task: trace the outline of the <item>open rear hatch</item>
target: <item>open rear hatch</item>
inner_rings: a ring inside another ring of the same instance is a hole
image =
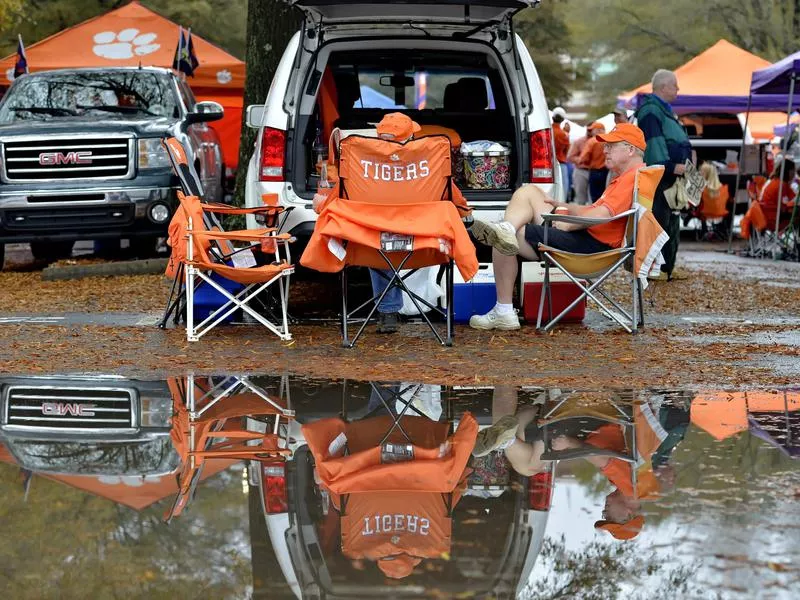
[[[541,0],[436,0],[393,0],[365,2],[357,0],[290,0],[291,4],[302,10],[315,27],[319,26],[370,21],[383,23],[392,22],[432,23],[454,25],[462,25],[466,28],[485,27],[509,23],[514,14],[524,9],[537,6]]]

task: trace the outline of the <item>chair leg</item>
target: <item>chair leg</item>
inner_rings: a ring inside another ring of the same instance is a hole
[[[181,294],[180,289],[183,284],[183,270],[184,266],[182,263],[179,267],[173,282],[165,311],[163,315],[162,319],[158,325],[159,329],[165,329],[170,316],[177,308],[180,302],[180,298]],[[178,292],[176,298],[176,291]]]
[[[454,262],[451,258],[446,268],[446,296],[447,300],[446,319],[447,332],[446,345],[451,347],[453,343],[454,331],[453,325],[454,309],[453,303],[454,301]]]
[[[342,346],[348,348],[353,347],[348,338],[348,329],[347,324],[348,320],[347,297],[347,269],[345,266],[341,272],[340,281],[341,279],[342,309]]]
[[[638,320],[639,318],[638,326],[640,330],[644,328],[645,323],[644,318],[644,292],[640,283],[637,287],[638,295]]]

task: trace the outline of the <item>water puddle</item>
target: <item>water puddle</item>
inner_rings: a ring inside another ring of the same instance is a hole
[[[288,376],[177,376],[164,380],[78,375],[53,377],[0,377],[0,513],[3,525],[2,555],[5,597],[175,597],[254,598],[619,598],[792,598],[800,577],[800,392],[796,390],[591,390],[423,385],[411,382],[328,381]]]

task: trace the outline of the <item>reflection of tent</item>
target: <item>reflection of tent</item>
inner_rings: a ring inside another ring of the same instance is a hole
[[[76,25],[27,47],[26,53],[30,72],[63,68],[86,67],[145,66],[171,67],[178,41],[179,26],[136,2],[132,2],[118,9]],[[198,100],[216,100],[225,107],[225,117],[211,125],[220,133],[226,166],[235,167],[237,162],[241,122],[245,66],[240,60],[193,34],[194,47],[200,64],[193,78],[187,78]],[[0,74],[5,74],[6,82],[13,78],[13,68],[16,58],[15,54],[0,60]]]
[[[738,113],[747,111],[751,76],[754,71],[769,66],[769,62],[722,39],[714,45],[675,70],[680,90],[678,98],[671,104],[678,115],[694,112],[715,112]],[[759,100],[754,99],[751,109],[762,111],[776,111],[785,110],[785,103],[781,97],[763,96]],[[652,93],[652,86],[648,83],[621,95],[618,99],[619,103],[630,108],[635,108],[638,94]]]
[[[176,473],[155,477],[134,477],[116,478],[85,475],[57,475],[33,472],[34,474],[48,479],[61,482],[70,486],[110,500],[114,502],[137,510],[141,510],[165,498],[174,496],[178,490]],[[206,479],[226,469],[238,461],[232,460],[217,462],[202,475]],[[0,461],[13,465],[18,465],[17,461],[4,445],[0,442]]]
[[[704,392],[695,397],[691,405],[691,422],[696,426],[702,428],[719,441],[748,430],[754,435],[782,449],[790,456],[800,456],[800,392],[795,391],[765,392],[720,392]]]

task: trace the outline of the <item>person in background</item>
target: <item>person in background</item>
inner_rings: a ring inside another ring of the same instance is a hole
[[[592,202],[599,200],[605,190],[609,171],[606,165],[604,150],[604,144],[599,141],[596,135],[604,132],[605,128],[599,121],[595,121],[588,128],[591,135],[583,149],[579,161],[580,165],[589,171],[589,194]]]
[[[624,108],[616,108],[613,112],[615,125],[622,123],[628,123],[629,121],[628,117],[627,112]]]
[[[580,167],[579,162],[580,156],[589,138],[590,133],[587,128],[587,133],[574,141],[571,145],[567,154],[566,161],[573,166],[572,175],[572,201],[578,204],[588,204],[588,185],[589,175],[588,170]]]
[[[767,221],[767,225],[770,230],[774,228],[779,204],[780,204],[782,213],[788,213],[784,216],[788,218],[792,208],[795,195],[791,185],[796,175],[796,167],[794,162],[787,157],[786,161],[778,161],[769,179],[761,191],[759,202],[763,213]],[[783,177],[783,182],[781,186],[781,162],[785,162]],[[778,202],[779,193],[781,198]]]
[[[566,111],[561,107],[555,107],[552,112],[552,128],[556,158],[559,163],[561,174],[561,182],[562,186],[565,191],[565,200],[568,196],[570,187],[569,182],[569,172],[567,162],[567,154],[570,148],[569,135],[570,127],[569,123],[565,122],[566,116]]]
[[[670,237],[662,251],[665,263],[661,268],[663,274],[660,279],[670,280],[674,278],[683,278],[673,274],[677,255],[680,233],[680,214],[670,208],[664,192],[673,186],[678,178],[684,174],[686,160],[691,158],[692,150],[688,136],[673,111],[670,103],[675,101],[679,90],[677,78],[673,72],[659,68],[652,77],[653,94],[644,94],[636,113],[638,125],[644,133],[647,144],[644,158],[647,165],[665,165],[665,171],[655,195],[652,213]]]

